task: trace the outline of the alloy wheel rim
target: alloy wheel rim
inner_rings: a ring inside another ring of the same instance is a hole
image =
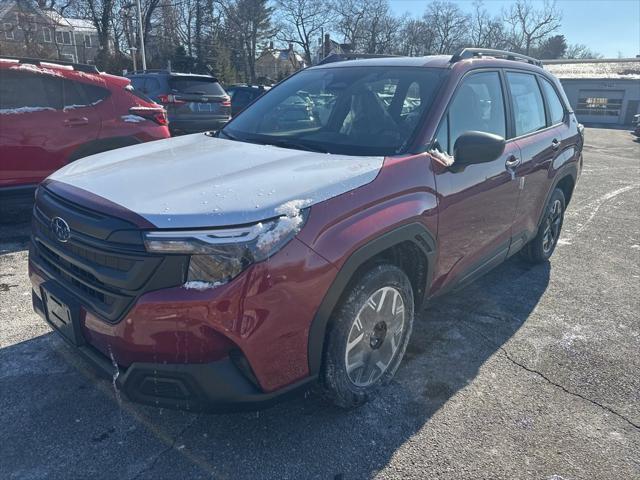
[[[560,200],[555,200],[552,205],[545,221],[545,228],[543,232],[543,243],[542,245],[544,253],[549,253],[557,242],[559,236],[562,218],[562,206]]]
[[[360,309],[354,320],[349,332],[345,354],[345,364],[348,377],[353,384],[359,387],[366,387],[376,382],[387,370],[393,361],[400,345],[405,322],[405,306],[401,293],[393,287],[383,287],[372,294]]]

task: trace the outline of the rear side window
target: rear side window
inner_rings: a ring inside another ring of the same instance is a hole
[[[555,89],[549,81],[541,77],[541,84],[546,98],[550,116],[551,124],[554,125],[560,123],[564,120],[564,109],[562,104]]]
[[[180,93],[190,94],[209,95],[221,96],[226,95],[225,91],[215,79],[203,77],[172,77],[169,81],[170,88]]]
[[[15,72],[4,70],[0,70],[0,109],[4,110],[11,109],[25,108],[40,109],[62,109],[62,80],[52,75],[40,74],[33,74],[21,72]]]
[[[516,136],[524,135],[545,128],[546,124],[544,105],[543,99],[538,84],[534,75],[523,73],[507,72],[507,81],[512,98],[514,115]]]
[[[63,80],[64,88],[64,107],[79,106],[85,106],[89,104],[81,84],[77,82],[69,80]]]
[[[450,104],[448,116],[449,126],[449,139],[447,151],[452,154],[456,139],[466,131],[477,131],[486,132],[506,137],[506,126],[504,102],[500,78],[498,72],[487,72],[474,74],[464,79],[458,89],[454,99]],[[444,149],[447,145],[441,145]]]

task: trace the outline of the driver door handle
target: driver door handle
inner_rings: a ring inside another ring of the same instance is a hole
[[[507,159],[505,163],[505,166],[507,170],[511,170],[517,167],[520,163],[521,162],[520,158],[519,158],[514,155],[510,155]]]
[[[89,121],[87,117],[78,117],[74,118],[68,119],[64,121],[65,126],[69,127],[73,127],[80,126],[88,125]]]

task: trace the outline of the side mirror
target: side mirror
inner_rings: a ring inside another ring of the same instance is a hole
[[[458,137],[454,146],[454,166],[461,167],[474,164],[490,162],[497,159],[503,154],[506,143],[504,138],[498,135],[485,132],[475,131],[467,131]]]

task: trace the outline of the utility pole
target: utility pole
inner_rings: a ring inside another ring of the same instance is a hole
[[[140,49],[142,63],[142,67],[145,72],[147,68],[146,65],[146,60],[144,42],[143,34],[144,32],[142,21],[142,14],[141,9],[140,0],[136,0],[137,11],[139,31]]]

